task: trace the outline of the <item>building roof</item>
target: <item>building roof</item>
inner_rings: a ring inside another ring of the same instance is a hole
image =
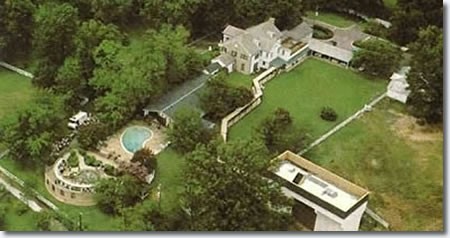
[[[248,28],[244,30],[230,25],[226,27],[223,33],[232,37],[233,38],[223,43],[225,45],[235,46],[239,45],[243,47],[249,54],[255,54],[261,49],[265,51],[270,51],[273,47],[280,39],[282,35],[279,29],[275,26],[274,22],[274,18],[270,18],[270,19],[264,22],[254,26]]]
[[[360,206],[362,201],[366,200],[369,193],[366,189],[362,188],[335,174],[311,162],[300,156],[289,151],[287,151],[277,157],[281,162],[279,166],[274,171],[277,176],[288,182],[288,189],[292,188],[293,192],[302,192],[302,195],[317,204],[321,204],[325,209],[327,205],[332,212],[336,212],[341,216]]]
[[[297,41],[300,41],[313,33],[313,29],[310,26],[310,25],[305,22],[300,23],[300,24],[288,31],[284,31],[283,34],[283,36],[287,38],[291,38]]]
[[[233,63],[234,63],[234,59],[231,55],[222,53],[223,54],[221,54],[212,60],[214,62],[218,61],[216,62],[222,63],[222,65],[227,66]]]
[[[213,74],[220,70],[222,68],[220,64],[218,63],[212,63],[210,64],[206,67],[204,71],[206,71],[206,73],[211,74]]]
[[[325,42],[319,41],[321,40],[311,39],[309,42],[309,48],[313,51],[317,52],[321,54],[329,56],[336,59],[347,63],[350,62],[353,56],[353,52],[352,51],[337,47]]]
[[[229,36],[234,37],[235,37],[241,34],[245,33],[245,30],[242,29],[231,25],[228,25],[223,31],[222,33]]]

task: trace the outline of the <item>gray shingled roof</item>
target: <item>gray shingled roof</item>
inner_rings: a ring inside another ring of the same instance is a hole
[[[231,55],[222,53],[223,54],[221,54],[215,58],[213,59],[216,60],[217,60],[221,62],[225,65],[227,66],[233,63],[234,63],[234,59]]]
[[[309,42],[309,48],[313,51],[317,52],[321,54],[326,55],[344,62],[348,62],[352,59],[353,55],[352,51],[347,50],[340,48],[339,48],[328,43],[323,42],[315,39],[311,39]]]
[[[232,37],[235,37],[241,34],[245,33],[245,31],[244,30],[237,27],[231,26],[233,25],[228,25],[224,30],[222,33],[228,35]]]
[[[313,29],[305,22],[303,22],[300,24],[288,31],[284,31],[283,34],[283,36],[287,37],[291,37],[293,39],[297,41],[299,41],[303,39],[309,35],[313,33]]]

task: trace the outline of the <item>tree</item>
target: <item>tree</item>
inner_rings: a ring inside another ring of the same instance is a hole
[[[133,5],[133,0],[92,0],[90,4],[91,4],[91,10],[95,18],[105,23],[120,23],[125,24],[130,16]]]
[[[202,0],[178,0],[174,1],[154,0],[143,0],[143,6],[140,13],[151,25],[156,27],[164,24],[179,25],[183,25],[189,27],[192,15],[197,9]]]
[[[201,107],[206,113],[208,117],[215,121],[220,120],[228,114],[237,108],[245,105],[250,102],[253,98],[253,94],[251,90],[244,87],[237,87],[233,86],[227,82],[224,74],[219,74],[218,76],[210,80],[207,84],[205,93],[201,95],[200,100]]]
[[[126,36],[121,33],[118,27],[112,24],[105,24],[100,21],[91,19],[87,21],[82,22],[77,32],[75,40],[76,54],[80,60],[82,64],[82,74],[84,79],[88,79],[92,77],[95,66],[96,66],[94,56],[95,51],[100,44],[105,40],[114,41],[122,44],[126,42]]]
[[[442,122],[443,116],[443,90],[444,86],[443,77],[443,34],[442,30],[434,26],[430,26],[419,33],[419,39],[410,45],[411,51],[413,54],[411,65],[411,70],[408,75],[408,82],[410,85],[411,93],[408,98],[407,104],[410,105],[410,110],[413,115],[420,118],[424,118],[427,122],[431,123]]]
[[[44,212],[37,213],[37,218],[36,225],[40,231],[50,231],[50,229],[51,223],[54,218],[53,214],[47,211],[42,211]]]
[[[204,127],[200,115],[197,111],[187,109],[183,109],[176,112],[173,118],[173,123],[168,131],[168,137],[175,149],[180,152],[183,153],[189,152],[195,149],[198,144],[207,144],[211,137],[211,133]]]
[[[66,96],[66,103],[69,107],[74,109],[79,108],[81,97],[83,91],[86,86],[86,80],[83,79],[82,72],[81,63],[79,59],[74,57],[68,57],[64,62],[64,64],[58,69],[55,80],[55,91],[62,94]]]
[[[33,36],[33,43],[36,55],[39,60],[33,81],[36,85],[47,88],[53,86],[58,67],[63,65],[65,58],[74,52],[74,44],[73,40],[78,28],[78,13],[77,9],[66,3],[59,4],[54,2],[46,2],[39,7],[35,15],[35,24]]]
[[[140,198],[140,194],[142,186],[138,180],[132,176],[128,175],[125,175],[120,177],[108,179],[103,179],[98,182],[95,187],[95,198],[97,202],[97,206],[104,212],[108,214],[117,214],[127,207],[131,207],[141,200]]]
[[[292,117],[288,111],[282,108],[278,108],[273,114],[261,122],[260,126],[256,130],[259,137],[264,143],[267,149],[272,153],[277,154],[283,152],[287,150],[296,151],[301,151],[306,145],[306,143],[309,139],[307,135],[303,130],[299,129],[294,126]]]
[[[7,120],[5,120],[1,126],[1,130],[0,137],[8,146],[11,155],[19,162],[25,165],[48,164],[54,162],[50,156],[53,149],[53,143],[66,135],[67,131],[65,122],[66,116],[64,109],[63,98],[45,92],[38,95],[28,107],[20,111]]]
[[[401,45],[405,45],[416,40],[420,29],[432,25],[442,28],[443,26],[443,5],[442,1],[436,0],[425,1],[419,0],[398,0],[397,4],[397,8],[394,12],[391,20],[392,24],[390,31],[391,38],[397,43]]]
[[[152,173],[157,167],[157,160],[155,155],[150,149],[146,148],[142,148],[134,153],[132,158],[131,161],[131,162],[138,163],[142,166],[143,166],[147,169],[148,173]]]
[[[12,60],[26,56],[31,52],[33,25],[33,14],[35,10],[35,6],[31,0],[5,0],[0,2],[0,16],[2,16],[0,20],[0,33],[3,43],[0,43],[0,52],[2,55],[3,59]]]
[[[356,51],[352,60],[352,65],[357,68],[362,67],[364,71],[370,74],[375,75],[386,78],[388,78],[392,73],[398,69],[401,59],[401,51],[390,43],[382,40],[368,40],[363,42],[359,45],[360,49]]]
[[[79,129],[78,141],[81,147],[85,149],[93,149],[97,148],[97,147],[101,141],[104,141],[107,137],[109,133],[109,131],[106,125],[100,122],[94,122],[87,125],[83,126]]]
[[[201,231],[205,230],[212,231],[239,231],[286,230],[291,217],[288,211],[291,204],[283,194],[279,185],[272,180],[262,178],[263,174],[267,172],[271,163],[267,151],[264,146],[256,141],[238,141],[225,144],[212,144],[207,147],[201,146],[187,156],[186,181],[186,186],[184,194],[185,205],[190,214],[189,223],[191,230]]]

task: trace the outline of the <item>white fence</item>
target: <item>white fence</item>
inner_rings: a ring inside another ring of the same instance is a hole
[[[34,77],[31,73],[19,68],[9,64],[5,62],[0,61],[0,66],[1,66],[15,72],[24,76],[32,79]]]
[[[223,118],[221,122],[221,128],[220,132],[222,137],[225,142],[227,139],[228,128],[235,124],[238,121],[257,107],[262,102],[263,90],[262,88],[264,84],[273,78],[279,73],[276,67],[272,67],[253,79],[253,88],[252,86],[253,91],[254,99],[243,107],[238,108]]]
[[[365,112],[369,111],[373,106],[379,102],[385,97],[386,97],[386,93],[383,93],[383,94],[379,96],[372,101],[367,105],[366,105],[361,109],[356,112],[356,113],[349,117],[345,120],[320,137],[312,143],[306,148],[297,154],[302,155],[307,152],[314,147],[321,143],[329,137],[338,131],[343,128],[358,117]]]

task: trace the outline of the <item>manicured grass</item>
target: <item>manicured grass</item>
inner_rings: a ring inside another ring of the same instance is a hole
[[[184,187],[183,171],[185,166],[185,162],[183,156],[179,154],[169,147],[157,155],[158,163],[158,169],[156,173],[156,177],[153,183],[155,187],[161,184],[161,205],[162,209],[168,212],[176,208],[180,205],[180,195],[183,191]]]
[[[327,12],[319,12],[318,16],[316,16],[315,12],[311,11],[307,11],[307,17],[312,19],[317,20],[333,25],[337,27],[345,28],[358,23],[358,21],[356,21],[350,17],[342,14]]]
[[[14,72],[7,70],[0,66],[0,118],[4,117],[4,116],[14,112],[19,108],[24,107],[31,99],[33,95],[34,91],[31,84],[31,80]]]
[[[287,109],[291,114],[298,126],[305,129],[315,138],[324,133],[360,109],[368,102],[379,94],[385,91],[386,81],[378,80],[373,80],[366,78],[362,75],[349,70],[317,59],[312,58],[307,60],[292,71],[282,74],[273,79],[265,85],[263,100],[261,105],[231,128],[229,136],[231,139],[242,138],[249,138],[254,132],[256,127],[279,107]],[[323,106],[330,106],[338,113],[338,121],[332,122],[325,121],[320,118],[320,112]]]
[[[406,230],[410,231],[443,230],[443,199],[442,195],[443,187],[443,135],[441,130],[431,133],[419,130],[412,133],[408,132],[412,124],[405,123],[404,106],[392,101],[385,99],[370,112],[353,122],[343,129],[309,152],[304,156],[359,185],[368,189],[371,193],[368,206],[374,210],[390,223],[392,230]]]
[[[247,75],[237,72],[231,72],[226,78],[227,82],[228,82],[232,85],[241,87],[251,88],[252,86],[252,79],[256,77],[256,75]]]

